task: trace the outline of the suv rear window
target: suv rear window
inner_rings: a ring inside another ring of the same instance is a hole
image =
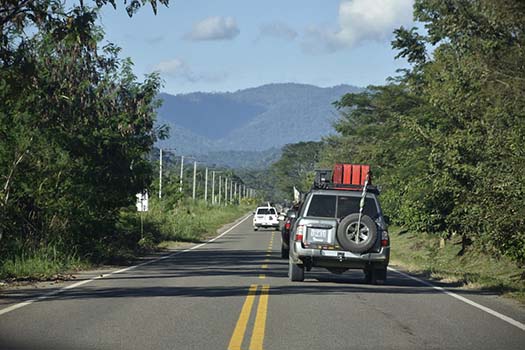
[[[343,218],[353,213],[359,213],[359,209],[360,197],[346,196],[338,196],[337,218]],[[364,214],[375,220],[379,216],[376,204],[373,198],[365,198],[365,205],[363,211]]]
[[[350,214],[359,212],[359,207],[360,197],[350,196],[320,195],[313,195],[309,205],[307,216],[322,217],[328,217],[335,218],[337,209],[337,218],[344,218]],[[369,216],[373,219],[375,219],[379,216],[376,204],[374,198],[366,198],[363,213]]]
[[[261,208],[257,210],[257,215],[266,215],[271,214],[275,215],[276,214],[274,209],[272,208]]]
[[[307,216],[322,217],[335,217],[336,205],[336,196],[332,195],[313,195],[308,208],[308,212]]]

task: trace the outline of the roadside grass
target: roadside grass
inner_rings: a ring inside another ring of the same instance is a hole
[[[77,270],[89,267],[90,263],[74,254],[65,254],[61,253],[53,246],[42,247],[32,252],[22,252],[24,251],[13,252],[9,258],[3,260],[3,262],[0,266],[0,279],[5,280],[52,280],[64,278],[63,274],[67,271]]]
[[[203,202],[184,201],[171,208],[164,208],[161,204],[153,200],[147,213],[138,213],[132,208],[122,210],[119,220],[116,224],[115,231],[108,243],[101,242],[79,255],[64,248],[60,250],[56,246],[50,245],[33,250],[28,250],[21,244],[10,249],[9,256],[0,258],[0,281],[30,281],[60,279],[70,272],[92,268],[102,264],[117,265],[127,265],[131,263],[139,256],[161,250],[174,249],[204,240],[214,235],[219,227],[234,221],[250,211],[254,207],[246,205],[212,206]],[[143,232],[141,232],[141,214],[143,221]]]
[[[496,258],[471,246],[462,256],[457,255],[461,249],[460,239],[447,240],[445,245],[440,247],[440,238],[433,235],[403,231],[402,229],[395,227],[390,230],[392,247],[391,256],[391,263],[402,266],[409,271],[421,273],[427,276],[444,282],[458,285],[464,288],[486,290],[506,296],[525,304],[525,282],[523,278],[523,269],[521,269],[507,257]]]
[[[229,223],[249,212],[252,207],[247,205],[233,206],[212,206],[201,201],[197,202],[188,201],[167,211],[154,207],[151,213],[151,217],[147,219],[152,221],[157,227],[157,232],[153,235],[157,244],[161,243],[161,247],[166,246],[167,242],[200,242],[214,235],[219,228],[225,224]]]

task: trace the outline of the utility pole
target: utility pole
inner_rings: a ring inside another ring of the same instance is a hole
[[[219,181],[218,198],[218,203],[220,206],[221,202],[221,194],[222,180],[222,176],[219,176]]]
[[[228,178],[225,178],[225,191],[224,189],[225,195],[225,205],[228,205]]]
[[[160,152],[159,173],[159,190],[158,195],[160,200],[162,197],[162,171],[163,173],[162,166],[163,156],[163,152],[162,148],[160,148]]]
[[[196,175],[197,163],[198,162],[194,161],[193,178],[193,186],[192,197],[194,201],[196,198]]]
[[[212,204],[214,204],[216,203],[215,192],[215,171],[212,171]]]
[[[179,192],[182,192],[183,190],[183,176],[184,160],[184,156],[181,156],[181,166],[180,177],[180,181]]]
[[[232,201],[233,187],[233,180],[230,180],[230,205]]]
[[[205,191],[204,198],[205,202],[207,202],[208,192],[208,169],[206,166],[205,171]]]

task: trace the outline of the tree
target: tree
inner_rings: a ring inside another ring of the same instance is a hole
[[[523,173],[525,158],[518,145],[525,139],[525,103],[523,98],[525,89],[525,19],[525,3],[518,1],[503,2],[491,0],[469,1],[442,1],[427,0],[415,2],[415,19],[425,24],[428,34],[416,36],[414,32],[394,42],[394,47],[401,49],[401,56],[414,55],[414,47],[434,45],[433,60],[415,62],[414,73],[420,76],[424,82],[421,90],[423,98],[436,109],[439,122],[436,127],[438,132],[430,133],[433,145],[430,160],[430,172],[434,188],[448,191],[451,195],[451,211],[447,218],[448,230],[463,235],[465,244],[474,239],[497,252],[509,255],[525,263],[525,223],[523,219],[525,180]],[[414,46],[414,40],[421,44]]]
[[[499,2],[494,0],[461,1],[416,0],[414,7],[415,20],[425,25],[425,34],[416,29],[399,28],[392,44],[413,66],[385,87],[369,87],[366,93],[345,95],[336,105],[344,113],[335,125],[338,135],[328,138],[323,163],[351,161],[372,163],[378,181],[384,188],[384,207],[397,223],[419,230],[450,236],[456,233],[462,237],[463,253],[471,243],[497,254],[507,254],[520,263],[525,263],[525,222],[523,218],[525,203],[525,154],[520,146],[525,139],[525,3],[518,1]]]
[[[322,146],[322,142],[317,142],[312,141],[308,142],[301,142],[294,144],[289,144],[283,147],[281,158],[271,166],[272,179],[275,181],[275,189],[280,192],[281,198],[293,198],[293,187],[295,186],[299,191],[304,192],[308,191],[311,187],[313,183],[313,172],[316,167],[320,157],[320,151]]]
[[[164,134],[163,129],[154,129],[155,110],[158,105],[156,98],[160,85],[160,78],[154,73],[139,84],[133,74],[131,61],[118,58],[119,49],[111,44],[98,48],[104,33],[96,26],[97,10],[80,5],[67,10],[58,1],[13,1],[4,8],[1,27],[0,76],[0,170],[2,185],[0,189],[0,231],[3,238],[0,255],[4,257],[23,248],[29,252],[51,243],[61,248],[92,254],[98,248],[111,241],[119,209],[133,203],[136,194],[151,183],[152,168],[146,158],[155,140]],[[29,36],[23,28],[29,25],[35,26],[36,31]],[[96,5],[103,5],[108,1],[99,1]]]

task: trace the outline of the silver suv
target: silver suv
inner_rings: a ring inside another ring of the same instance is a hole
[[[387,229],[387,223],[382,213],[377,196],[377,190],[367,190],[362,213],[360,216],[360,203],[363,195],[361,191],[337,189],[315,189],[308,193],[299,211],[290,236],[289,275],[291,281],[304,281],[305,270],[310,271],[312,267],[323,267],[334,273],[340,274],[349,269],[363,269],[366,281],[373,284],[385,282],[390,253],[390,244]]]

